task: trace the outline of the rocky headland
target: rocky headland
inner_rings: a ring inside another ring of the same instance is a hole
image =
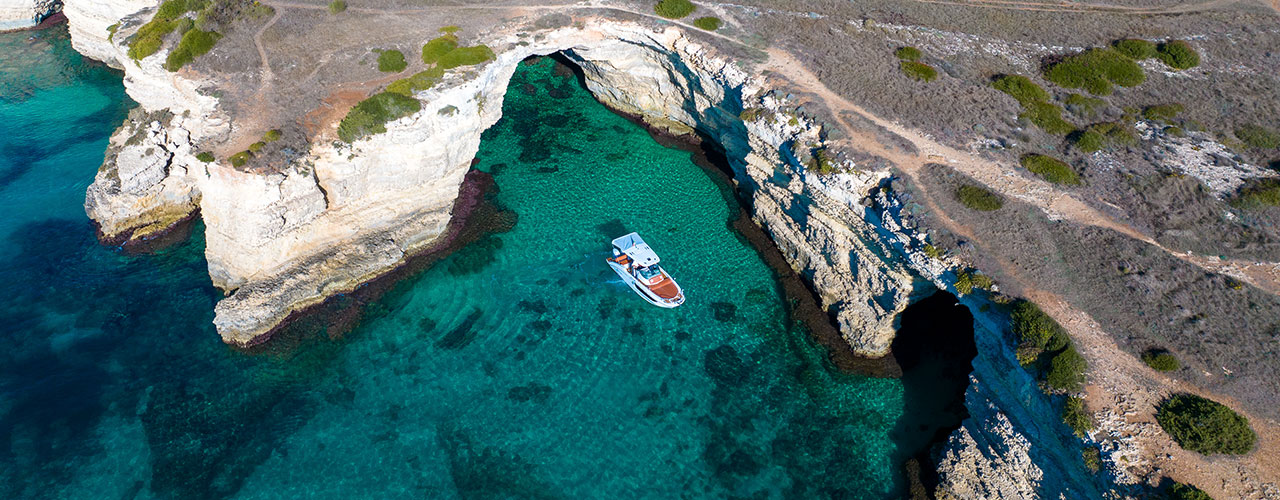
[[[1019,202],[1029,217],[1111,231],[1202,272],[1227,273],[1265,295],[1280,280],[1255,266],[1280,260],[1268,247],[1221,263],[1159,246],[1175,246],[1145,220],[1108,201],[1070,194],[1015,169],[1006,153],[985,151],[982,133],[933,126],[895,114],[895,104],[853,102],[857,94],[829,87],[833,67],[819,52],[786,48],[806,35],[770,46],[756,36],[783,18],[803,13],[718,4],[713,10],[738,25],[716,33],[654,16],[648,4],[487,5],[433,10],[390,2],[334,14],[322,3],[261,2],[268,8],[233,24],[215,49],[192,64],[172,72],[162,55],[177,48],[170,41],[156,56],[134,59],[129,44],[155,15],[158,2],[145,0],[64,1],[75,49],[124,71],[125,87],[139,106],[112,138],[103,165],[86,195],[85,208],[106,244],[127,245],[152,240],[197,216],[204,221],[210,278],[226,295],[216,306],[215,326],[225,342],[243,347],[263,342],[290,316],[386,274],[433,246],[448,232],[455,203],[485,130],[500,118],[506,88],[517,65],[529,57],[561,54],[581,69],[587,88],[604,104],[671,135],[695,135],[723,150],[737,190],[757,223],[812,290],[855,355],[874,358],[889,355],[900,312],[937,289],[958,293],[974,313],[978,350],[965,405],[970,416],[937,453],[940,494],[960,498],[1094,497],[1133,494],[1115,479],[1138,473],[1135,483],[1156,482],[1165,472],[1149,463],[1163,459],[1174,470],[1201,467],[1195,456],[1155,459],[1151,449],[1108,455],[1108,471],[1094,476],[1080,462],[1080,440],[1063,430],[1052,402],[1038,391],[1036,378],[1021,368],[1000,309],[1006,287],[1029,297],[1059,297],[1053,287],[1014,269],[1024,254],[973,251],[997,243],[999,231],[1021,232],[1022,228],[990,227],[946,214],[957,210],[949,194],[954,176],[969,178]],[[353,105],[395,79],[423,69],[417,62],[395,75],[381,75],[361,63],[371,48],[402,46],[412,53],[447,24],[457,24],[469,42],[492,48],[493,59],[444,71],[433,85],[410,93],[422,108],[385,124],[386,131],[347,142],[339,138],[339,121]],[[1240,486],[1210,486],[1218,492],[1256,498],[1274,491],[1277,473],[1265,459],[1274,452],[1273,421],[1254,418],[1264,437],[1261,454],[1242,466]],[[1238,161],[1214,170],[1215,156],[1175,162],[1187,140],[1169,138],[1161,161],[1196,178],[1227,178],[1229,188],[1266,172]],[[1095,365],[1142,371],[1141,365],[1106,361],[1131,356],[1114,344],[1090,343],[1085,353]],[[1045,309],[1062,322],[1100,313],[1072,298]],[[1122,417],[1087,443],[1105,441],[1133,448]],[[970,265],[988,271],[1000,285],[972,294]],[[880,29],[862,21],[828,26],[830,34]],[[376,23],[385,35],[374,40],[352,24]],[[1270,398],[1232,393],[1254,411]],[[1173,383],[1141,385],[1144,394],[1164,395]],[[1233,465],[1220,462],[1201,478],[1234,473]],[[882,35],[895,45],[909,27],[893,26]],[[1102,327],[1079,333],[1072,327],[1073,338],[1107,338]],[[230,161],[237,151],[260,148],[249,162]],[[1091,401],[1102,415],[1113,407],[1096,395]],[[268,145],[257,140],[272,130],[283,139]],[[1130,458],[1146,467],[1139,473],[1128,472]],[[829,24],[820,13],[806,19]]]

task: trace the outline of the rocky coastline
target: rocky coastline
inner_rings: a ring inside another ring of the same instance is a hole
[[[489,45],[510,47],[476,73],[447,76],[443,84],[418,96],[431,104],[418,113],[387,125],[387,132],[349,145],[317,139],[300,159],[281,171],[254,172],[196,158],[200,143],[244,133],[202,88],[213,83],[192,72],[168,73],[153,59],[133,63],[120,41],[146,21],[152,2],[128,0],[94,3],[69,0],[66,9],[76,50],[124,70],[126,88],[141,107],[112,139],[106,160],[86,196],[86,211],[98,225],[103,241],[122,244],[157,238],[197,216],[205,222],[210,279],[228,295],[218,303],[214,323],[227,344],[257,349],[297,318],[327,307],[338,311],[334,325],[356,320],[339,302],[366,283],[389,283],[466,242],[467,216],[482,196],[470,167],[482,131],[499,119],[506,86],[516,65],[528,57],[563,54],[582,70],[586,87],[604,104],[667,134],[708,142],[720,153],[749,215],[734,224],[762,248],[790,291],[799,285],[818,300],[800,301],[793,314],[811,324],[825,345],[840,339],[855,356],[835,362],[845,368],[868,358],[886,375],[895,375],[888,357],[900,314],[912,303],[939,290],[954,291],[953,262],[931,258],[923,250],[928,237],[912,229],[903,203],[881,187],[892,180],[887,168],[873,161],[837,159],[840,173],[820,176],[804,164],[802,150],[826,148],[828,132],[815,120],[797,113],[783,90],[772,88],[763,76],[727,61],[674,28],[658,30],[627,22],[602,21],[589,26],[548,29],[534,41],[496,34]],[[970,414],[940,453],[939,487],[960,497],[979,490],[1004,499],[1094,489],[1066,468],[1037,461],[1067,452],[1026,449],[1027,435],[1044,433],[1044,413],[1005,410],[1026,393],[989,394],[971,387],[1002,387],[1006,365],[976,363],[965,402]],[[999,328],[986,324],[979,345],[1012,356]],[[114,42],[105,29],[119,25]],[[742,120],[747,109],[759,111],[750,119]]]

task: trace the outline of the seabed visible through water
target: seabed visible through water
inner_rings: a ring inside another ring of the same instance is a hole
[[[528,61],[514,74],[499,123],[484,134],[476,168],[493,176],[487,232],[428,268],[410,275],[339,323],[303,319],[282,338],[250,353],[225,347],[210,324],[219,292],[209,285],[200,226],[188,242],[153,254],[132,256],[98,244],[80,205],[111,133],[129,109],[118,74],[82,59],[70,49],[64,27],[27,34],[0,34],[0,53],[15,54],[0,67],[0,211],[0,284],[7,299],[0,306],[7,348],[0,352],[0,492],[6,498],[727,498],[885,498],[905,491],[901,462],[930,440],[937,425],[903,412],[929,413],[932,396],[916,394],[900,380],[840,373],[789,314],[775,277],[754,249],[729,227],[739,208],[720,179],[691,162],[689,152],[660,146],[641,128],[606,109],[581,87],[570,69],[548,58]],[[610,239],[631,230],[642,233],[686,291],[688,302],[672,311],[649,306],[633,294],[604,263]],[[335,300],[337,310],[363,300],[355,294]]]

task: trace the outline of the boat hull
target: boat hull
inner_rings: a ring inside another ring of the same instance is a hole
[[[609,265],[622,279],[631,289],[648,302],[656,306],[666,308],[673,308],[677,307],[683,303],[684,299],[682,289],[674,299],[665,299],[656,295],[645,286],[640,283],[629,271],[622,266],[611,260],[606,260]]]

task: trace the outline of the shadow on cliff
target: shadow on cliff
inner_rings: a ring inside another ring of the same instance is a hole
[[[901,315],[901,323],[891,348],[903,372],[901,379],[904,390],[903,417],[892,433],[894,442],[899,444],[895,462],[904,464],[914,494],[921,486],[931,493],[938,484],[932,456],[936,448],[945,443],[950,433],[959,428],[963,420],[969,416],[964,402],[973,360],[978,355],[973,330],[974,318],[967,308],[958,302],[954,295],[940,291],[906,308]]]

